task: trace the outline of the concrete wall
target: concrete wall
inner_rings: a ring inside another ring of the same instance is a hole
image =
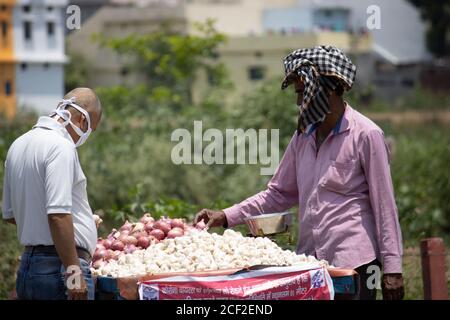
[[[263,33],[262,14],[264,8],[273,7],[283,7],[295,5],[296,0],[233,0],[213,1],[195,0],[186,3],[185,7],[186,15],[188,21],[198,21],[203,22],[210,18],[217,20],[215,25],[218,30],[231,36],[245,36],[251,34],[259,34]]]
[[[311,27],[313,23],[313,18],[312,11],[304,8],[296,7],[287,9],[283,8],[275,8],[263,11],[263,17],[262,22],[264,31],[268,32],[271,31],[278,32],[282,30],[287,32],[296,31],[304,32],[311,31]]]
[[[64,70],[62,64],[50,64],[47,66],[41,63],[29,63],[24,70],[20,64],[16,65],[16,90],[18,107],[33,108],[40,114],[46,114],[55,108],[58,102],[64,96]]]

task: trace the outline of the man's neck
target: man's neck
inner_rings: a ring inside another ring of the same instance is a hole
[[[328,135],[335,126],[345,111],[345,104],[341,97],[337,97],[334,99],[330,99],[330,109],[331,113],[326,116],[324,120],[317,129],[317,134],[323,139],[328,136]]]

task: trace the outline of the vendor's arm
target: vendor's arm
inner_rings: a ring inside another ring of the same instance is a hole
[[[391,175],[389,165],[389,151],[381,131],[374,130],[368,133],[363,142],[361,153],[362,165],[368,182],[370,202],[374,214],[378,244],[380,250],[384,274],[383,283],[383,295],[389,299],[401,298],[403,295],[403,286],[401,277],[402,269],[402,237],[400,228]],[[399,285],[391,285],[394,282]]]
[[[232,227],[242,223],[245,217],[267,213],[283,211],[290,208],[298,203],[298,193],[296,167],[296,143],[298,138],[297,134],[294,134],[280,163],[275,174],[268,184],[267,189],[247,199],[242,202],[231,207],[223,210],[225,214],[228,227]]]

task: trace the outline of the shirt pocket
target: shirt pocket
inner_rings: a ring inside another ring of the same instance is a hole
[[[341,194],[348,194],[353,188],[353,176],[355,171],[356,161],[342,162],[332,161],[331,164],[320,181],[319,185],[324,188],[330,191]]]

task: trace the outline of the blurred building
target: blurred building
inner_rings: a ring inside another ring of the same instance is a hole
[[[185,0],[183,3],[185,7],[185,13],[188,21],[204,21],[208,19],[214,19],[216,27],[219,31],[231,36],[240,36],[257,35],[263,33],[263,11],[268,8],[284,8],[295,5],[298,0]]]
[[[278,34],[273,34],[259,35],[248,37],[231,37],[226,44],[219,48],[219,58],[226,66],[229,73],[230,80],[235,84],[235,93],[238,97],[241,94],[249,92],[259,84],[267,80],[281,78],[284,72],[283,59],[290,52],[300,47],[310,47],[325,43],[339,47],[346,53],[356,57],[361,57],[369,54],[371,49],[372,42],[370,36],[356,37],[348,33],[342,32],[328,32],[314,33],[299,33],[286,35]],[[198,98],[208,90],[208,76],[201,73],[194,87],[194,98]]]
[[[132,34],[143,34],[157,30],[164,21],[170,21],[173,28],[181,32],[193,32],[192,21],[205,21],[210,18],[217,18],[215,26],[220,32],[228,33],[229,39],[226,44],[220,47],[219,58],[226,66],[229,71],[230,80],[235,84],[236,95],[246,92],[263,81],[275,77],[281,77],[283,71],[282,58],[291,51],[297,48],[317,45],[325,43],[335,45],[346,51],[361,54],[367,53],[371,46],[370,37],[354,37],[345,31],[331,31],[315,34],[311,32],[286,36],[264,32],[263,15],[264,9],[279,6],[286,8],[296,2],[292,0],[223,0],[219,1],[195,0],[180,2],[152,1],[112,0],[111,5],[103,6],[76,32],[68,37],[68,50],[75,55],[83,57],[92,68],[92,75],[89,79],[89,86],[131,85],[141,82],[145,79],[138,74],[129,72],[127,65],[127,58],[116,54],[112,50],[100,46],[92,40],[92,34],[100,34],[107,37],[121,37]],[[199,97],[208,89],[209,83],[207,74],[200,74],[198,80],[194,85],[193,98]]]
[[[64,47],[64,30],[65,22],[63,13],[67,4],[67,0],[49,0],[37,1],[23,0],[9,1],[1,0],[0,5],[0,21],[2,28],[0,42],[2,48],[0,56],[1,84],[2,89],[0,93],[0,109],[10,116],[14,115],[18,106],[34,109],[41,113],[46,112],[54,108],[64,92],[64,65],[67,60]]]
[[[420,82],[420,74],[423,63],[430,59],[425,46],[425,24],[422,22],[419,11],[406,0],[357,0],[299,0],[294,6],[286,8],[271,8],[264,10],[263,19],[264,31],[271,33],[281,33],[285,34],[303,32],[321,32],[325,30],[342,31],[363,35],[369,32],[373,40],[373,44],[369,55],[362,55],[354,58],[358,68],[356,84],[360,87],[371,87],[375,95],[386,100],[392,100],[410,93]],[[367,27],[367,21],[373,11],[367,9],[374,5],[379,8],[380,28],[371,30]]]
[[[13,32],[12,28],[13,22],[13,12],[15,0],[8,1],[4,1],[0,2],[0,25],[1,23],[0,39],[0,113],[6,113],[10,118],[15,114],[16,96],[13,85],[15,85],[15,62],[13,40]]]
[[[133,84],[143,80],[138,75],[130,74],[126,67],[126,57],[120,57],[109,50],[92,44],[92,33],[99,33],[113,37],[119,37],[129,34],[142,34],[157,29],[163,20],[172,20],[181,32],[194,32],[192,22],[214,19],[216,29],[228,35],[230,41],[220,48],[219,59],[225,63],[238,94],[249,90],[265,80],[275,77],[281,77],[283,72],[282,59],[286,54],[297,48],[328,44],[338,46],[350,55],[358,67],[356,87],[364,89],[370,88],[376,96],[390,100],[410,92],[418,83],[421,63],[427,58],[424,37],[424,26],[416,9],[405,0],[391,1],[385,0],[186,0],[111,0],[110,4],[103,7],[85,23],[81,29],[69,37],[69,50],[83,56],[92,66],[94,75],[89,81],[89,85]],[[373,30],[367,29],[367,8],[374,4],[380,8],[381,28]],[[208,75],[201,75],[195,86],[194,97],[201,95],[208,87]]]

